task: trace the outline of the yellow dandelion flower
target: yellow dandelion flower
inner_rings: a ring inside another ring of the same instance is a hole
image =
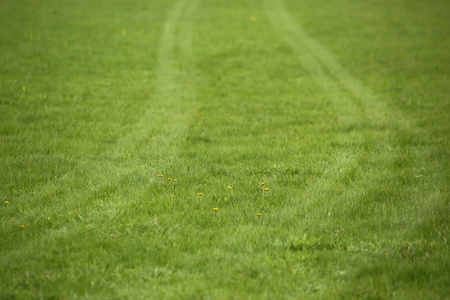
[[[226,188],[231,189],[232,189],[232,186],[229,186]]]
[[[270,189],[266,187],[264,190],[267,191]]]
[[[202,193],[198,193],[199,196],[202,196],[204,194]]]
[[[5,201],[5,204],[8,204],[9,202],[10,201]]]
[[[170,182],[171,180],[172,182],[172,178],[171,178],[166,179]]]
[[[202,116],[205,115],[201,112],[199,113],[201,117]]]
[[[262,182],[261,185],[264,186],[265,184],[266,183]]]
[[[214,208],[214,211],[218,211],[218,208]]]
[[[24,226],[26,225],[21,225],[22,228],[26,227]]]
[[[175,196],[173,195],[170,197],[175,198]]]
[[[178,179],[173,179],[174,182],[178,181],[176,180]]]
[[[162,175],[158,175],[158,177],[162,178],[164,176]]]
[[[257,216],[262,216],[262,214],[261,213],[257,213]]]

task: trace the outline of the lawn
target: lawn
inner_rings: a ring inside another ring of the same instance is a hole
[[[188,0],[0,1],[0,299],[450,299],[450,205],[449,201],[450,171],[450,1],[395,0],[321,0]]]

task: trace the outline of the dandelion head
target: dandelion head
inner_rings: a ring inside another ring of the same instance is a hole
[[[158,177],[162,178],[164,176],[162,175],[158,175]]]
[[[200,196],[202,196],[204,194],[200,192],[200,193],[197,194]]]
[[[214,208],[214,211],[218,211],[218,208]]]
[[[232,189],[232,186],[229,186],[226,188],[231,189]]]
[[[264,186],[265,184],[266,183],[262,182],[261,185]]]
[[[5,201],[5,204],[8,204],[9,202],[10,201]]]
[[[266,191],[268,191],[270,189],[266,187],[266,188],[263,189]]]
[[[172,182],[172,178],[171,178],[166,179],[170,182],[171,180]]]
[[[259,217],[263,215],[261,213],[257,213],[258,218]]]

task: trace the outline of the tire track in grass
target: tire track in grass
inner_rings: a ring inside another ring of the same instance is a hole
[[[420,125],[408,116],[391,108],[385,100],[376,95],[359,80],[350,74],[325,47],[309,35],[289,14],[282,0],[265,0],[264,5],[267,16],[275,30],[297,55],[302,64],[310,73],[324,90],[344,89],[350,96],[333,99],[336,113],[341,114],[340,124],[354,125],[356,134],[351,135],[349,131],[340,133],[344,139],[360,138],[360,142],[368,143],[373,142],[376,146],[362,155],[360,149],[349,146],[333,150],[342,168],[356,167],[358,179],[349,189],[338,195],[339,172],[333,179],[321,181],[327,185],[322,188],[323,195],[316,191],[321,188],[311,186],[305,191],[309,196],[323,199],[306,199],[295,203],[303,206],[304,228],[319,228],[322,236],[336,228],[335,237],[342,230],[355,233],[350,241],[345,235],[334,240],[344,243],[355,252],[364,251],[364,255],[378,259],[380,253],[387,253],[384,249],[402,249],[402,244],[426,243],[436,243],[436,253],[444,253],[447,248],[446,240],[441,240],[441,233],[448,231],[448,218],[446,214],[449,210],[446,177],[429,174],[426,179],[420,179],[422,172],[426,175],[429,163],[436,164],[434,159],[427,158],[424,150],[433,146],[421,144],[431,139],[418,138],[419,142],[413,142],[415,135],[420,134]],[[360,154],[369,163],[369,167],[362,170],[359,159]],[[432,262],[438,264],[443,261],[439,255],[431,258]],[[378,265],[389,264],[388,260],[381,258]],[[294,192],[292,196],[298,199],[303,198],[299,192]],[[343,151],[354,153],[350,156],[342,158]],[[388,275],[395,282],[397,275],[395,273]],[[444,269],[437,269],[429,272],[438,274]],[[328,171],[332,172],[334,167],[328,167]],[[351,114],[356,110],[356,116]]]
[[[146,198],[146,188],[149,182],[154,181],[159,173],[166,175],[167,170],[176,162],[179,151],[189,127],[195,106],[196,99],[195,88],[195,76],[192,76],[192,29],[193,23],[192,19],[199,0],[179,0],[172,9],[165,22],[160,42],[156,68],[157,78],[155,83],[156,91],[147,107],[143,108],[145,111],[132,132],[119,142],[116,148],[116,157],[127,153],[129,148],[134,157],[122,165],[119,170],[124,176],[116,175],[117,180],[132,181],[124,188],[135,190],[130,193],[139,198]],[[121,201],[121,204],[114,203],[115,208],[119,205],[118,215],[127,209],[128,201]],[[120,195],[127,194],[127,190],[116,192]]]
[[[57,209],[62,217],[73,212],[77,215],[82,212],[74,212],[82,207],[87,209],[92,205],[96,206],[99,199],[112,203],[106,207],[105,212],[110,212],[112,217],[123,212],[128,205],[127,201],[111,201],[116,196],[138,195],[152,177],[168,167],[175,159],[179,150],[179,145],[184,139],[191,118],[195,96],[192,89],[187,88],[190,77],[188,73],[191,52],[192,30],[192,18],[199,0],[178,0],[169,13],[165,22],[159,45],[159,53],[156,66],[157,78],[153,84],[157,87],[155,95],[148,95],[149,99],[148,104],[142,108],[143,112],[138,120],[134,122],[133,129],[124,136],[111,148],[105,150],[104,158],[98,160],[80,161],[73,171],[67,176],[53,180],[29,193],[24,193],[17,197],[22,200],[19,209],[25,211],[29,209],[29,199],[31,195],[38,202],[43,199],[61,195],[59,200],[49,202],[43,214],[55,214],[53,208],[59,205],[65,205],[63,210]],[[80,174],[85,178],[80,181]]]
[[[366,118],[371,122],[377,123],[386,121],[387,116],[385,113],[387,109],[383,102],[379,99],[367,88],[344,68],[340,64],[330,51],[329,51],[305,31],[290,15],[282,0],[276,1],[265,0],[264,7],[267,15],[273,26],[285,43],[291,47],[298,56],[298,58],[302,64],[316,80],[323,90],[331,91],[342,88],[351,94],[350,101],[335,104],[343,106],[339,113],[346,114],[352,111],[358,111],[360,116]]]
[[[263,5],[266,14],[273,28],[283,41],[287,45],[297,54],[298,59],[322,90],[332,93],[337,91],[341,95],[335,98],[333,93],[331,98],[338,120],[338,125],[343,125],[352,128],[360,128],[356,137],[363,143],[375,140],[371,133],[376,133],[378,151],[382,151],[374,159],[380,160],[384,158],[383,164],[390,166],[402,155],[402,148],[394,145],[397,135],[392,129],[404,131],[411,126],[410,121],[400,114],[402,113],[389,110],[385,102],[376,95],[359,80],[349,73],[327,49],[312,37],[293,19],[282,0],[277,1],[265,0]],[[359,149],[355,149],[354,155],[349,155],[341,151],[333,152],[336,162],[324,170],[324,174],[337,172],[335,165],[339,165],[340,169],[358,169]],[[334,194],[334,190],[340,179],[340,175],[336,175],[333,184],[327,183],[328,185],[323,191],[330,195]],[[375,188],[373,184],[361,181],[360,188],[369,189]],[[386,170],[382,171],[391,178],[394,174],[386,174]],[[351,188],[345,193],[352,193]],[[367,196],[363,193],[359,198]],[[349,207],[354,204],[345,204]],[[310,191],[314,193],[311,186]],[[325,202],[325,206],[330,205]],[[326,210],[327,206],[322,208]]]
[[[190,121],[193,104],[195,96],[192,92],[192,88],[186,83],[190,81],[189,64],[191,55],[192,27],[191,17],[199,0],[190,1],[186,0],[180,0],[176,4],[165,22],[158,55],[157,70],[156,92],[152,100],[145,109],[145,113],[136,126],[135,131],[120,142],[119,150],[123,151],[128,146],[134,144],[135,136],[139,136],[142,141],[149,142],[150,153],[144,150],[145,154],[149,154],[152,159],[161,162],[156,168],[166,168],[177,154],[180,141],[184,137]]]

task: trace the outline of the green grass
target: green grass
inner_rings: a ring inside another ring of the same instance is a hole
[[[449,224],[449,134],[450,6],[446,1],[388,0],[354,1],[272,0],[224,1],[176,0],[154,1],[48,1],[2,1],[0,8],[0,201],[0,299],[448,299],[450,292]]]

